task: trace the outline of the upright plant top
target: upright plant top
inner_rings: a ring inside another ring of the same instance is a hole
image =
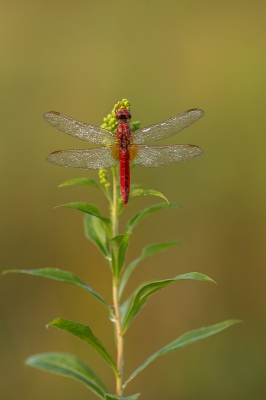
[[[85,150],[65,150],[53,152],[47,157],[47,161],[53,164],[84,169],[99,169],[99,183],[87,177],[70,180],[59,186],[79,185],[92,186],[101,190],[108,200],[110,208],[110,218],[103,216],[97,206],[81,202],[69,203],[59,206],[79,210],[85,213],[85,236],[96,245],[109,265],[112,275],[112,284],[113,304],[108,304],[104,297],[95,291],[74,273],[55,268],[44,268],[32,270],[9,270],[4,272],[14,272],[44,277],[72,284],[83,288],[101,303],[109,311],[109,318],[115,326],[115,339],[117,354],[115,362],[101,341],[95,336],[89,326],[61,318],[57,318],[48,325],[69,333],[73,335],[94,348],[115,374],[116,394],[111,394],[102,381],[82,360],[71,354],[57,352],[38,354],[27,358],[26,364],[34,367],[78,380],[100,398],[107,400],[136,400],[140,394],[123,396],[124,389],[133,378],[155,359],[220,331],[238,322],[237,320],[229,320],[213,325],[187,332],[152,355],[124,380],[123,374],[124,364],[124,339],[130,326],[143,307],[150,296],[172,283],[181,280],[193,280],[215,282],[206,275],[196,272],[181,274],[173,278],[142,284],[124,300],[122,300],[125,287],[137,265],[147,257],[161,252],[181,242],[177,241],[150,244],[144,247],[140,255],[130,263],[126,264],[126,255],[132,231],[141,220],[152,213],[163,209],[179,207],[174,203],[169,203],[166,197],[158,191],[143,188],[133,184],[130,192],[130,161],[139,166],[158,167],[192,159],[204,153],[199,147],[192,145],[147,146],[142,143],[163,139],[173,135],[195,122],[205,114],[199,109],[189,110],[167,120],[144,128],[139,128],[140,122],[131,122],[130,103],[124,99],[116,104],[111,112],[105,119],[101,128],[83,123],[58,112],[49,112],[44,115],[44,119],[58,129],[74,137],[102,145],[100,148]],[[118,234],[118,222],[125,205],[134,197],[142,195],[158,196],[166,201],[162,203],[158,203],[141,210],[130,218],[123,234]],[[104,168],[112,167],[112,193],[107,171]],[[120,185],[118,179],[117,163],[120,163]],[[102,272],[98,279],[102,279]]]

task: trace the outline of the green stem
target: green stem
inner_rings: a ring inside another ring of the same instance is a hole
[[[118,288],[116,283],[113,279],[113,298],[115,314],[116,333],[117,351],[117,364],[118,376],[116,379],[116,393],[117,395],[121,395],[123,394],[122,390],[123,368],[124,361],[123,352],[123,339],[122,334],[121,319],[119,306],[118,293]]]
[[[111,215],[112,227],[112,231],[113,237],[117,235],[118,233],[118,190],[117,171],[117,167],[112,167],[113,183],[113,199],[111,207]]]
[[[118,375],[116,379],[116,395],[123,395],[122,385],[123,373],[123,362],[124,364],[123,355],[123,343],[122,330],[120,310],[119,297],[118,295],[119,291],[119,284],[113,276],[113,300],[115,316],[116,332],[117,354],[117,365]],[[113,237],[118,234],[118,188],[117,171],[117,167],[112,167],[113,183],[113,199],[111,207],[111,211],[112,231]]]

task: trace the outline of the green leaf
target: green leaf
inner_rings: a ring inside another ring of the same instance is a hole
[[[131,232],[134,227],[144,218],[154,212],[158,211],[162,209],[169,208],[174,208],[179,207],[179,205],[174,203],[170,203],[168,204],[164,203],[161,203],[154,205],[142,210],[137,213],[129,220],[127,224],[126,229],[127,232]]]
[[[59,318],[56,319],[47,325],[51,326],[67,332],[79,338],[85,342],[93,347],[113,370],[116,376],[118,376],[117,368],[113,360],[105,348],[102,343],[92,332],[89,326],[78,323],[71,321]]]
[[[147,359],[140,367],[135,370],[123,385],[123,390],[131,380],[148,365],[153,361],[160,356],[170,353],[185,346],[189,344],[205,338],[221,331],[229,327],[230,326],[240,322],[242,322],[238,320],[228,320],[211,326],[205,327],[191,331],[187,332],[174,341],[170,343],[157,352]]]
[[[72,355],[64,353],[56,352],[51,353],[47,353],[39,354],[29,357],[25,362],[28,366],[30,366],[49,372],[72,378],[84,384],[93,392],[99,397],[103,399],[106,392],[106,389],[104,385],[94,372],[80,359]]]
[[[105,195],[110,202],[111,202],[110,194],[108,189],[104,186],[100,185],[94,180],[90,178],[77,178],[75,179],[69,180],[59,185],[59,187],[63,187],[68,186],[75,185],[90,186],[95,187],[101,190]]]
[[[85,203],[77,202],[71,202],[73,203],[68,203],[60,205],[54,208],[61,208],[63,207],[75,209],[83,212],[87,214],[92,215],[98,218],[102,221],[104,225],[103,225],[108,235],[111,236],[112,229],[112,225],[110,219],[105,217],[101,216],[99,209],[94,205]]]
[[[77,179],[73,179],[63,182],[65,183],[60,184],[59,187],[62,187],[76,185],[91,186],[96,187],[101,189],[100,185],[94,180],[90,178],[75,178]]]
[[[139,196],[149,196],[147,195],[156,196],[162,198],[169,204],[169,202],[168,200],[161,192],[150,189],[138,188],[130,191],[130,195],[129,200],[134,197]]]
[[[51,279],[80,286],[86,290],[96,298],[109,309],[109,305],[106,302],[101,296],[74,274],[70,272],[54,268],[44,268],[42,269],[36,269],[28,270],[20,269],[22,270],[17,269],[7,270],[3,272],[3,274],[12,273],[19,273],[48,278]]]
[[[101,220],[98,218],[92,215],[87,215],[85,216],[84,223],[84,228],[86,237],[94,243],[105,257],[106,259],[110,261],[110,253],[108,247],[108,237],[105,230]]]
[[[128,396],[127,397],[115,395],[114,394],[110,394],[106,393],[105,396],[105,400],[137,400],[140,395],[140,393]]]
[[[141,255],[136,259],[129,264],[124,273],[122,277],[119,289],[119,297],[121,297],[124,289],[132,273],[135,269],[138,264],[147,257],[161,252],[166,250],[168,248],[175,245],[180,244],[180,241],[170,241],[172,242],[158,243],[152,244],[145,247],[142,251]]]
[[[116,280],[116,283],[119,279],[119,277],[124,265],[126,253],[129,243],[130,236],[130,232],[125,234],[119,235],[114,237],[110,239],[110,243],[112,262],[112,269],[113,275]]]
[[[191,272],[193,273],[189,273],[176,276],[175,278],[158,281],[151,282],[140,287],[136,293],[132,301],[131,305],[126,314],[123,322],[123,326],[122,335],[124,335],[135,317],[141,310],[144,306],[148,298],[148,297],[167,286],[171,283],[175,281],[186,279],[205,281],[214,282],[211,278],[203,274],[195,272]]]

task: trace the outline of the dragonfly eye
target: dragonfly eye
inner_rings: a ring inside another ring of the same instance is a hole
[[[129,120],[131,119],[131,115],[130,111],[125,108],[121,108],[120,110],[116,112],[116,118],[120,120],[120,119],[124,119]]]

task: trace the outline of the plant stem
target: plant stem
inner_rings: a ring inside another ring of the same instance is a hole
[[[122,330],[121,321],[119,300],[118,291],[119,293],[118,286],[119,284],[115,278],[113,278],[113,300],[115,316],[116,332],[117,356],[117,364],[118,376],[116,379],[116,395],[122,395],[122,389],[123,367],[123,338],[121,334]],[[117,216],[118,208],[118,190],[117,171],[117,167],[112,167],[113,183],[113,199],[111,209],[111,213],[112,229],[113,237],[118,234],[118,214]]]
[[[112,167],[113,183],[113,200],[111,208],[111,213],[112,229],[113,237],[117,235],[118,233],[118,220],[117,216],[118,204],[118,198],[117,171],[117,167]]]
[[[116,331],[117,347],[117,364],[118,376],[116,380],[116,394],[118,395],[122,395],[122,390],[123,368],[123,338],[121,334],[121,322],[119,306],[118,293],[118,289],[117,285],[115,281],[113,281],[113,298],[115,314]]]

